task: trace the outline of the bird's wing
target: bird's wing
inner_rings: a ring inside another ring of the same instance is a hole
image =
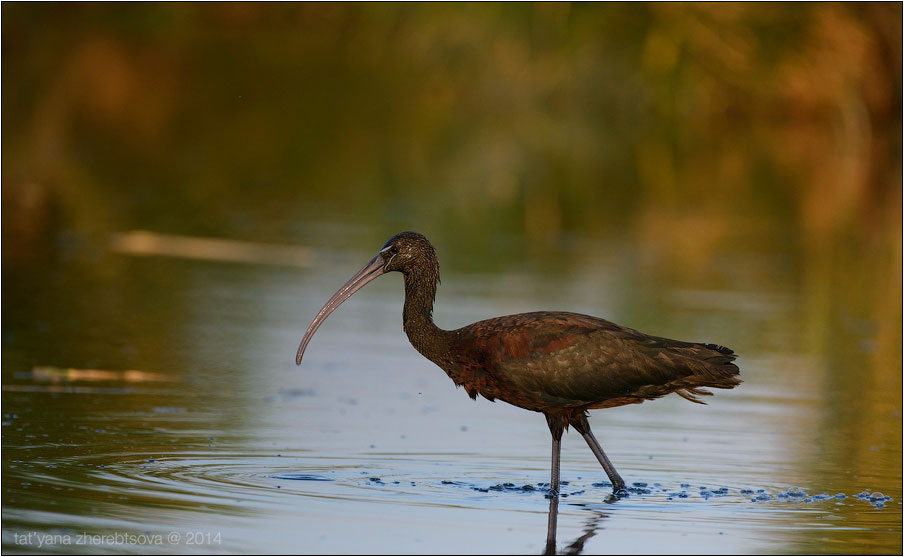
[[[577,314],[539,312],[509,316],[510,323],[493,323],[492,342],[486,342],[488,367],[519,392],[528,393],[550,405],[571,407],[588,405],[641,392],[650,386],[661,386],[688,376],[712,374],[714,365],[733,359],[729,352],[718,352],[717,347],[650,336],[598,318]]]

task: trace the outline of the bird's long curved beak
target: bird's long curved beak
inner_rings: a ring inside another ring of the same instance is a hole
[[[300,365],[305,349],[313,335],[330,314],[346,300],[365,285],[379,276],[385,273],[383,258],[379,253],[367,264],[346,282],[326,303],[317,314],[307,330],[299,346],[296,357],[296,364]]]

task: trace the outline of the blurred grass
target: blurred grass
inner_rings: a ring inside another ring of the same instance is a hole
[[[13,222],[24,197],[41,197],[59,204],[64,222],[86,227],[141,226],[179,232],[292,235],[290,213],[316,204],[341,214],[456,226],[466,218],[476,237],[487,231],[511,232],[533,243],[554,243],[563,233],[604,234],[629,226],[650,237],[677,226],[703,239],[752,218],[754,227],[791,226],[780,235],[806,233],[821,241],[838,229],[887,228],[900,220],[900,5],[892,4],[590,4],[308,4],[227,4],[12,4],[4,8],[4,201]]]

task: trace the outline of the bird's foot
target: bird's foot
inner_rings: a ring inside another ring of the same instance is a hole
[[[612,493],[607,496],[603,501],[608,504],[612,504],[624,498],[629,497],[629,493],[625,487],[619,487],[621,488],[614,489]]]

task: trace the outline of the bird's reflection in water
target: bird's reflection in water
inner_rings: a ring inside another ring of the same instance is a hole
[[[601,523],[609,516],[608,514],[594,509],[584,528],[583,534],[563,549],[562,555],[580,555],[583,551],[585,542],[594,536],[601,527]],[[559,499],[558,497],[551,497],[550,502],[547,537],[544,555],[556,555],[556,533]],[[610,504],[618,500],[615,496],[610,495],[604,502]],[[582,503],[575,506],[586,507]]]

